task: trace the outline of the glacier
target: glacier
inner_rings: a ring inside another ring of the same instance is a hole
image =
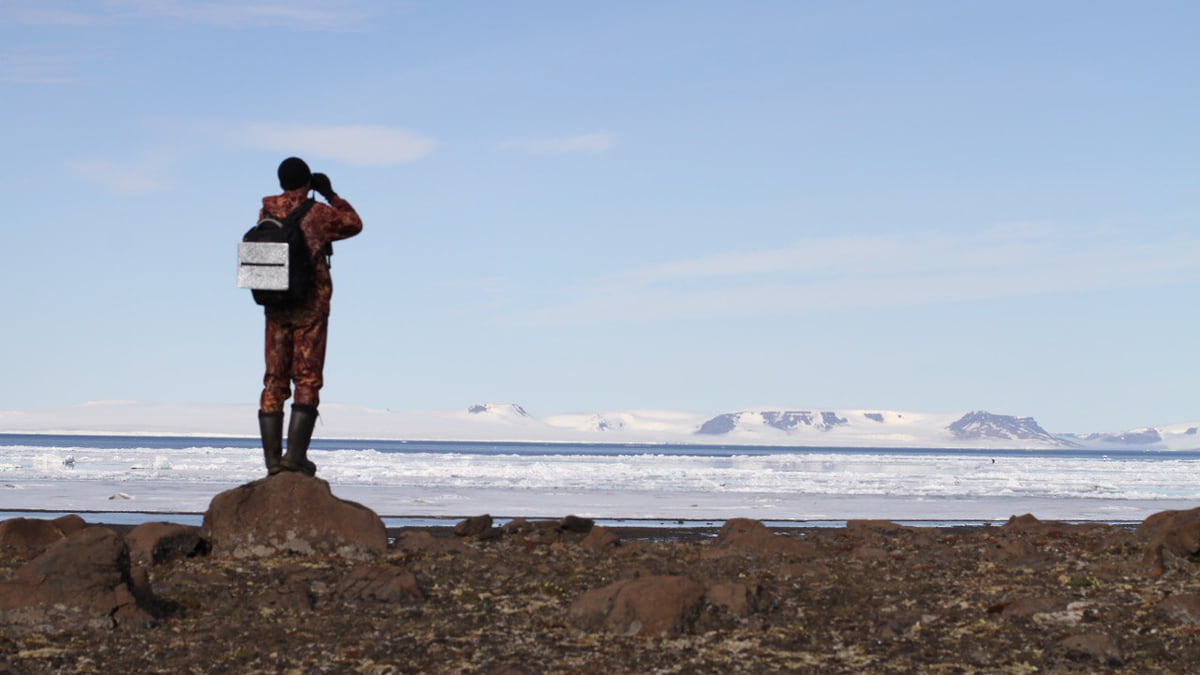
[[[866,409],[778,408],[712,413],[642,409],[537,415],[518,404],[486,402],[454,410],[399,411],[333,403],[322,405],[317,437],[353,439],[597,443],[753,445],[793,447],[880,448],[1137,449],[1200,450],[1200,422],[1088,433],[1056,433],[1043,429],[1032,417],[999,414],[975,410],[943,413]],[[0,433],[210,436],[248,437],[257,433],[253,404],[182,404],[127,401],[98,401],[70,407],[30,410],[0,410]]]

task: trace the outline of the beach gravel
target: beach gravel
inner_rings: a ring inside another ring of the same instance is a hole
[[[1003,526],[960,528],[905,527],[878,521],[855,521],[842,528],[769,528],[739,519],[722,530],[605,528],[602,545],[595,534],[562,517],[457,536],[452,528],[390,529],[388,550],[369,560],[296,552],[250,559],[202,551],[142,565],[154,620],[22,634],[0,629],[0,672],[597,673],[874,673],[1195,672],[1200,655],[1200,564],[1189,555],[1191,517],[1154,518],[1149,529],[1045,522],[1026,514]],[[12,581],[28,562],[11,556],[0,561],[0,580]]]

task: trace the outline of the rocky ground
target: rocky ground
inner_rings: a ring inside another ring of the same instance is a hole
[[[0,617],[0,672],[174,672],[532,673],[771,672],[870,673],[1196,672],[1200,658],[1200,581],[1192,573],[1200,543],[1200,513],[1180,512],[1154,517],[1140,528],[1050,523],[1026,515],[1000,527],[957,529],[908,528],[877,521],[851,521],[846,528],[769,530],[756,521],[732,520],[718,531],[606,530],[579,519],[511,523],[498,529],[481,517],[444,530],[389,530],[386,553],[353,559],[318,553],[239,558],[208,551],[194,528],[116,529],[116,538],[93,533],[91,546],[126,541],[128,572],[121,573],[137,604],[61,613],[42,591],[42,606],[20,605],[14,594],[56,574],[43,558],[0,541]],[[56,547],[100,528],[73,525]]]

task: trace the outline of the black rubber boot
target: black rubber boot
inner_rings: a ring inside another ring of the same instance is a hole
[[[313,477],[316,471],[316,465],[307,459],[307,453],[318,414],[317,409],[311,406],[297,404],[292,406],[292,410],[287,440],[287,454],[282,458],[281,463],[282,468],[289,471],[300,472]]]
[[[260,410],[258,414],[260,430],[266,467],[269,475],[275,475],[284,469],[281,464],[283,437],[282,439],[284,416],[283,412],[273,413],[266,413]]]

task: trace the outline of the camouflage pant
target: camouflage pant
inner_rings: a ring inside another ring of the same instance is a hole
[[[283,319],[267,317],[266,324],[264,388],[260,400],[260,410],[267,413],[283,412],[284,402],[291,396],[290,384],[295,381],[295,404],[317,407],[319,403],[319,391],[323,384],[323,372],[327,339],[328,315],[320,314],[314,317],[299,319]]]

